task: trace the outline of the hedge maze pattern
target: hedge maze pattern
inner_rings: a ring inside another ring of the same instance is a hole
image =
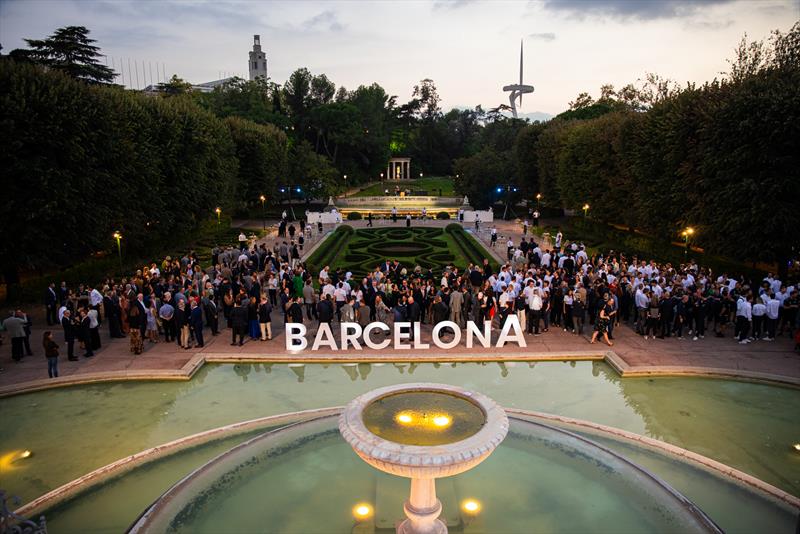
[[[464,269],[468,263],[482,264],[484,258],[491,257],[466,234],[459,224],[452,224],[444,229],[438,228],[380,228],[355,230],[347,225],[340,226],[312,256],[308,262],[314,270],[318,270],[329,264],[332,268],[342,267],[360,277],[373,270],[384,261],[397,259],[405,267],[411,271],[417,264],[425,270],[430,269],[437,273],[450,264]]]

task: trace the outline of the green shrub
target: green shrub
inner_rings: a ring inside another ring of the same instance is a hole
[[[362,216],[360,212],[358,212],[354,211],[347,214],[347,220],[352,221],[358,220],[362,220]]]
[[[436,214],[436,219],[441,220],[448,220],[450,219],[450,215],[448,212],[444,212],[444,211]]]

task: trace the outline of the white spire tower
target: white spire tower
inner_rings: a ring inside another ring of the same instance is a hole
[[[249,80],[254,80],[258,77],[263,76],[265,80],[267,77],[267,61],[265,53],[262,51],[260,43],[260,35],[254,35],[254,42],[253,49],[249,54]]]

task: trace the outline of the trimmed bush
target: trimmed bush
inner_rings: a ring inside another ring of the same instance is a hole
[[[352,221],[358,220],[362,220],[362,216],[360,212],[356,212],[354,211],[347,214],[347,220]]]
[[[444,211],[436,214],[436,219],[441,220],[448,220],[451,218],[449,213]]]

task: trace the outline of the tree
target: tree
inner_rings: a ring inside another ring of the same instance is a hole
[[[158,89],[166,96],[175,96],[191,92],[192,88],[191,84],[185,81],[174,74],[168,82],[162,82],[158,84]]]
[[[93,83],[109,83],[113,81],[116,75],[114,71],[108,67],[99,63],[98,58],[103,56],[99,53],[99,47],[92,45],[96,41],[88,37],[89,30],[82,26],[68,26],[57,30],[49,37],[42,40],[25,39],[30,49],[18,49],[11,52],[12,59],[22,59],[64,72],[73,78]]]
[[[434,80],[427,78],[422,80],[419,84],[414,86],[412,94],[413,99],[417,100],[418,104],[417,109],[420,119],[430,121],[434,120],[441,112],[440,104],[440,99]]]

